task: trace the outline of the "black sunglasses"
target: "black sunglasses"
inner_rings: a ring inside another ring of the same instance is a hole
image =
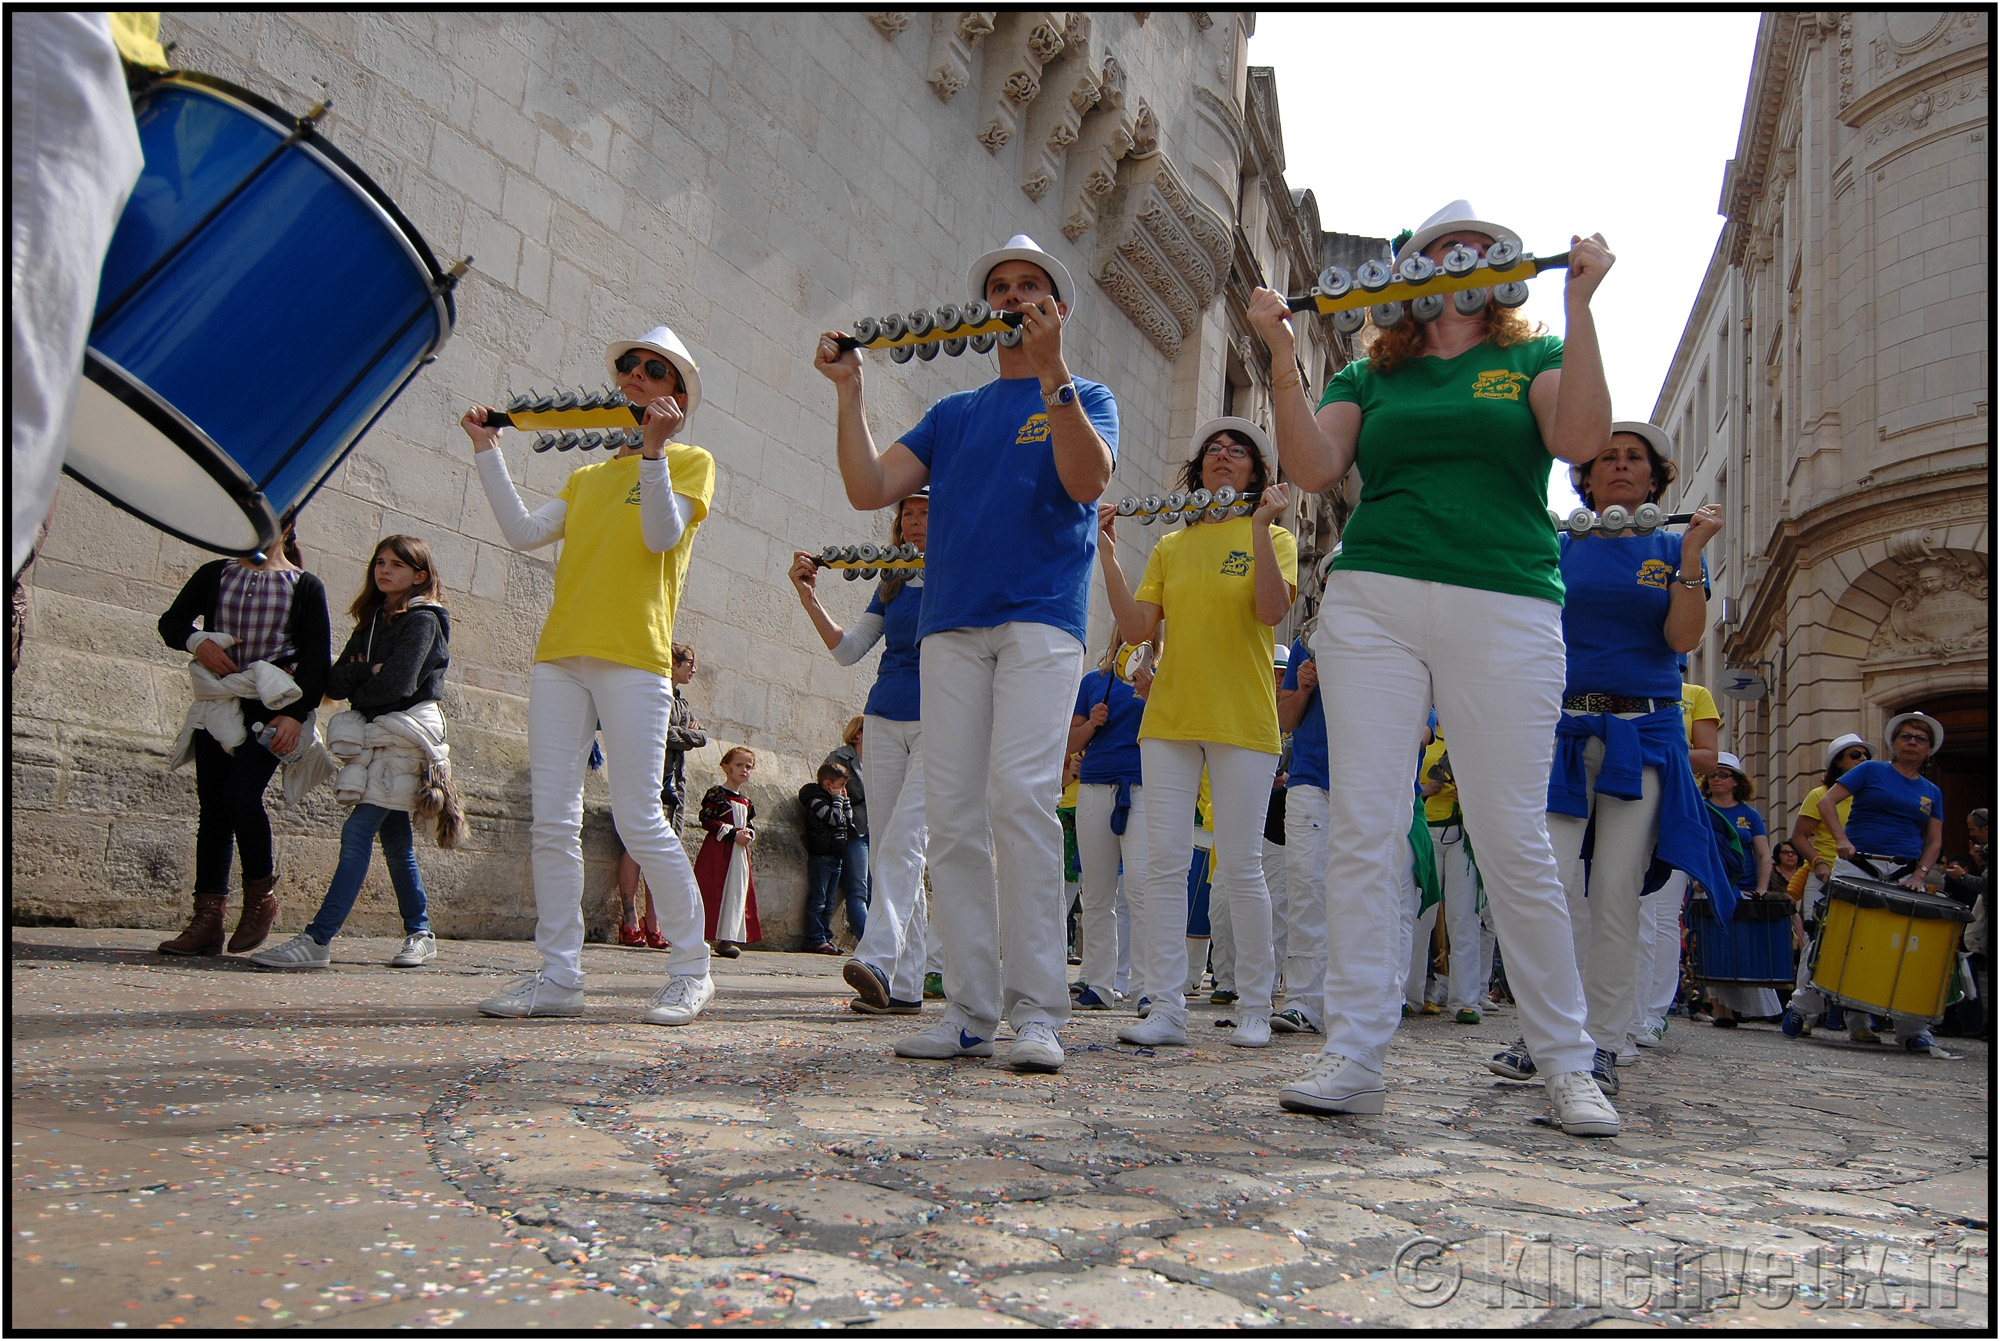
[[[664,381],[673,373],[677,386],[680,382],[676,371],[667,363],[657,358],[644,359],[644,371],[647,377],[656,381]],[[617,359],[613,365],[619,374],[628,374],[641,365],[642,357],[637,351],[629,351]]]

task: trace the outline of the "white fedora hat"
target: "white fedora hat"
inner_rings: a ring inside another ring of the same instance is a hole
[[[1253,421],[1237,416],[1224,416],[1207,421],[1198,429],[1191,442],[1191,452],[1199,452],[1205,443],[1219,432],[1228,431],[1249,439],[1264,462],[1268,484],[1277,484],[1277,463],[1274,447],[1267,432]]]
[[[1944,739],[1944,729],[1939,721],[1921,712],[1907,712],[1892,716],[1885,729],[1885,743],[1893,752],[1894,746],[1894,738],[1898,730],[1904,723],[1914,721],[1922,723],[1930,733],[1932,740],[1932,753],[1941,749]]]
[[[1503,225],[1478,218],[1469,201],[1462,199],[1451,202],[1428,218],[1395,253],[1397,259],[1420,253],[1432,241],[1448,232],[1463,230],[1480,232],[1499,240],[1509,240],[1524,246],[1518,233]]]
[[[1851,747],[1859,746],[1868,751],[1872,758],[1872,751],[1861,735],[1854,733],[1848,733],[1840,736],[1831,742],[1827,748],[1825,758],[1825,767],[1830,768],[1839,755]]]
[[[968,287],[973,298],[985,300],[987,278],[993,268],[1004,261],[1013,260],[1027,261],[1043,269],[1049,276],[1058,300],[1074,307],[1076,296],[1068,270],[1060,261],[1045,251],[1027,234],[1016,234],[1002,247],[984,254],[974,261],[968,271]]]
[[[690,419],[701,400],[699,369],[684,343],[670,328],[663,325],[654,328],[641,338],[614,341],[606,346],[605,358],[607,370],[615,381],[619,375],[615,366],[617,359],[627,352],[636,349],[649,350],[662,356],[679,371],[688,399],[684,416]]]
[[[1663,430],[1646,421],[1615,421],[1611,429],[1611,435],[1628,434],[1638,436],[1648,444],[1659,459],[1671,463],[1673,459],[1672,441]],[[1569,468],[1571,487],[1581,496],[1585,476],[1590,462],[1579,465],[1574,464]]]

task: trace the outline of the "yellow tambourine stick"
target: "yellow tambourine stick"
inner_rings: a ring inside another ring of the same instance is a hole
[[[1505,240],[1494,243],[1483,258],[1464,246],[1454,246],[1439,264],[1418,253],[1394,263],[1372,258],[1351,272],[1333,265],[1321,273],[1318,284],[1305,294],[1287,299],[1291,311],[1312,311],[1333,316],[1336,329],[1346,334],[1358,330],[1372,314],[1377,327],[1393,327],[1409,315],[1427,323],[1440,317],[1449,301],[1464,315],[1476,314],[1490,302],[1505,308],[1519,307],[1528,299],[1527,281],[1548,269],[1568,268],[1569,252],[1542,259],[1524,254],[1517,243]]]

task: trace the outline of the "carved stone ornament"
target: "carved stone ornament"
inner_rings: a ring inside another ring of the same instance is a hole
[[[1099,204],[1114,184],[1117,164],[1132,148],[1137,113],[1125,108],[1127,73],[1114,56],[1106,55],[1096,79],[1097,100],[1093,109],[1079,120],[1076,140],[1066,150],[1068,203],[1061,231],[1073,243],[1092,227]]]
[[[1919,528],[1892,536],[1887,546],[1891,561],[1883,570],[1899,591],[1872,642],[1867,660],[1949,660],[1970,655],[1984,656],[1989,644],[1988,611],[1990,587],[1987,557],[1975,551],[1936,549],[1931,531]]]
[[[1022,190],[1038,202],[1064,175],[1067,156],[1078,140],[1084,119],[1101,100],[1102,86],[1089,16],[1078,13],[1071,16],[1059,58],[1043,67],[1041,96],[1026,110],[1021,170]]]
[[[1033,100],[1040,91],[1040,81],[1030,72],[1024,69],[1012,72],[1003,83],[1004,92],[1017,103],[1025,104]]]
[[[1054,179],[1046,172],[1038,172],[1022,182],[1022,188],[1031,200],[1039,202],[1054,183]]]
[[[1942,83],[1919,92],[1906,101],[1884,112],[1869,124],[1865,141],[1871,146],[1898,133],[1921,131],[1935,117],[1959,105],[1986,101],[1990,79],[1982,73]]]
[[[991,153],[996,153],[1009,142],[1013,134],[1011,127],[997,117],[990,119],[981,129],[977,137],[979,143]]]
[[[913,15],[904,11],[875,11],[868,15],[871,23],[887,38],[892,40],[910,26]]]
[[[1205,32],[1213,26],[1213,16],[1207,11],[1190,11],[1190,17],[1197,30]]]
[[[1048,23],[1040,23],[1031,28],[1027,37],[1027,49],[1042,65],[1052,61],[1065,48],[1064,34]]]
[[[1233,238],[1230,223],[1197,201],[1169,159],[1161,154],[1129,159],[1120,165],[1116,187],[1104,207],[1105,226],[1099,248],[1095,276],[1121,310],[1170,358],[1175,358],[1227,277]]]
[[[1044,66],[1062,52],[1066,44],[1062,31],[1063,15],[1052,11],[996,11],[993,32],[985,41],[980,73],[982,110],[978,140],[990,153],[996,153],[1021,131],[1023,111],[1035,102],[1042,90]]]
[[[948,102],[971,81],[973,52],[994,27],[993,11],[942,11],[934,15],[926,81],[941,101]]]
[[[1852,14],[1842,13],[1838,28],[1837,66],[1839,77],[1838,110],[1843,111],[1854,99],[1854,70]]]

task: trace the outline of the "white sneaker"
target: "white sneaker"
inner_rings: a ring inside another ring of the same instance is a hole
[[[990,1057],[994,1055],[993,1041],[965,1030],[954,1021],[945,1020],[924,1030],[897,1040],[893,1047],[894,1053],[899,1057],[933,1060],[942,1060],[960,1057]]]
[[[294,970],[323,969],[330,967],[330,948],[320,945],[303,932],[285,943],[260,950],[248,956],[249,962],[265,968]]]
[[[1018,1033],[1010,1051],[1009,1064],[1016,1071],[1047,1073],[1058,1072],[1064,1060],[1064,1054],[1055,1031],[1046,1023],[1037,1021],[1025,1025]]]
[[[1663,1041],[1667,1026],[1664,1021],[1643,1026],[1632,1035],[1632,1042],[1639,1048],[1658,1048],[1663,1046]]]
[[[1120,1028],[1117,1036],[1120,1041],[1132,1045],[1149,1047],[1166,1046],[1185,1046],[1188,1042],[1184,1024],[1168,1018],[1164,1012],[1156,1012],[1135,1023]]]
[[[677,974],[672,976],[653,996],[643,1018],[645,1022],[667,1026],[685,1025],[693,1022],[716,993],[710,975]]]
[[[1590,1071],[1576,1071],[1547,1075],[1545,1083],[1553,1107],[1555,1123],[1564,1133],[1577,1136],[1617,1136],[1621,1126],[1619,1117],[1603,1094]]]
[[[399,952],[390,961],[392,966],[403,967],[421,966],[434,960],[436,953],[435,937],[431,931],[422,931],[407,936]]]
[[[1320,1033],[1319,1027],[1298,1007],[1290,1007],[1282,1011],[1274,1012],[1269,1018],[1269,1026],[1273,1031],[1289,1033]]]
[[[580,1017],[585,1013],[582,987],[564,988],[546,980],[541,970],[527,975],[507,990],[479,1003],[478,1009],[483,1015],[506,1018],[551,1017]]]
[[[1268,1011],[1255,1011],[1238,1018],[1236,1030],[1231,1031],[1227,1041],[1230,1045],[1245,1048],[1266,1048],[1271,1040],[1271,1029]]]
[[[1278,1094],[1280,1106],[1289,1111],[1320,1115],[1380,1115],[1384,1111],[1386,1092],[1381,1074],[1338,1054],[1320,1053],[1305,1074],[1281,1087]]]
[[[1640,1059],[1636,1046],[1632,1046],[1628,1039],[1628,1047],[1616,1055],[1616,1067],[1625,1067],[1636,1065]]]

